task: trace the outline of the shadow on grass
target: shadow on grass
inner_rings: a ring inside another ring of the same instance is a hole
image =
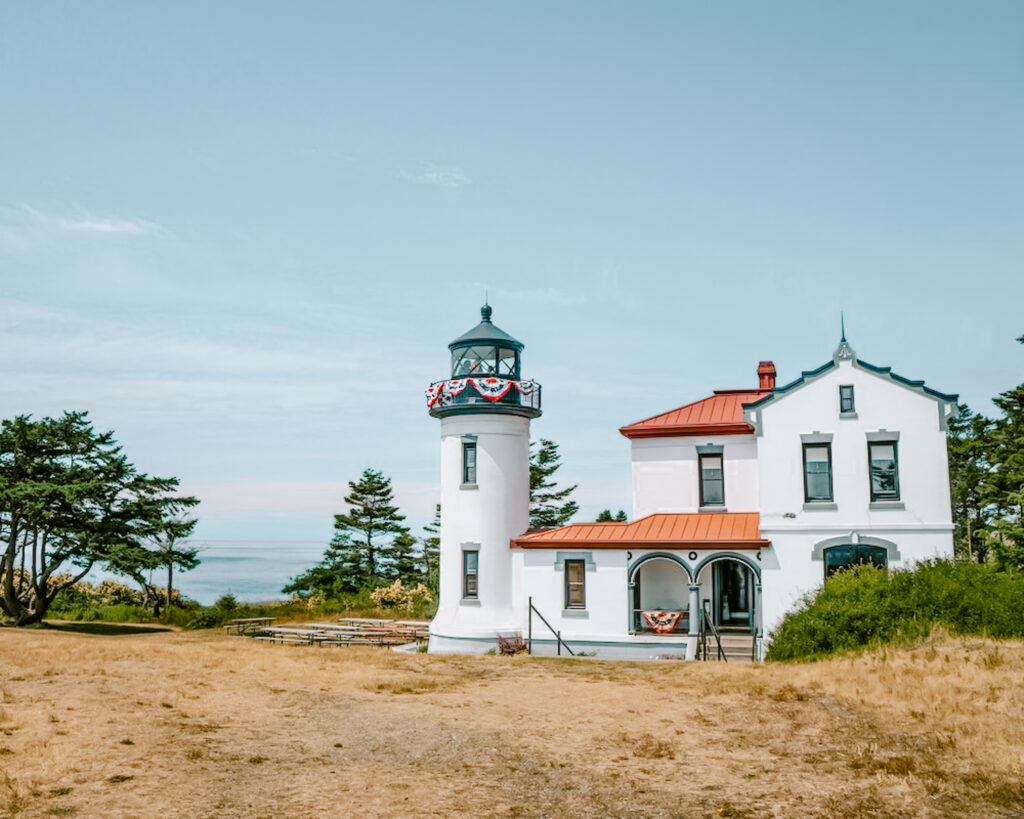
[[[47,630],[111,636],[124,635],[131,635],[168,632],[174,629],[156,625],[115,623],[96,621],[67,621],[63,622],[46,622],[43,627]]]

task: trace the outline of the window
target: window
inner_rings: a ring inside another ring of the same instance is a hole
[[[724,505],[724,489],[723,458],[722,454],[700,454],[699,458],[700,478],[700,506],[717,505]]]
[[[460,348],[452,351],[452,374],[453,378],[490,376],[494,374],[496,363],[496,349],[492,346],[472,346],[474,347]]]
[[[851,385],[842,385],[839,387],[840,395],[840,412],[843,414],[850,414],[855,412],[854,393],[854,387]]]
[[[478,551],[463,550],[463,599],[478,599]]]
[[[462,484],[468,484],[475,485],[477,481],[477,446],[475,441],[463,441],[462,448]]]
[[[831,444],[804,444],[803,449],[805,500],[808,502],[833,500],[831,465]]]
[[[825,575],[826,579],[838,571],[850,568],[857,565],[871,565],[884,570],[887,566],[887,553],[885,548],[875,546],[855,545],[851,544],[825,548],[823,554]]]
[[[585,561],[580,559],[570,559],[565,561],[565,609],[585,609]]]
[[[898,475],[897,446],[896,441],[868,442],[871,501],[899,500],[900,496]]]

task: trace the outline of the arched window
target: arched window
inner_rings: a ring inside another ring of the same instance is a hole
[[[825,578],[829,577],[836,572],[858,565],[872,565],[878,568],[887,568],[887,552],[885,548],[877,546],[847,544],[829,547],[823,550]]]

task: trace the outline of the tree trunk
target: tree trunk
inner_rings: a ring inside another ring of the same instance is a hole
[[[167,570],[168,568],[167,591],[167,607],[170,608],[172,604],[173,584],[173,561],[170,554],[169,555]]]

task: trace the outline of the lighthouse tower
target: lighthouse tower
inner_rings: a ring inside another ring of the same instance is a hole
[[[434,383],[426,390],[429,413],[441,421],[441,482],[440,591],[438,612],[431,625],[429,649],[433,652],[481,653],[495,647],[495,637],[522,631],[526,604],[517,598],[510,539],[526,532],[529,520],[529,421],[541,415],[541,385],[521,378],[521,355],[524,345],[491,323],[492,307],[483,305],[480,323],[448,345],[451,352],[451,377]]]

